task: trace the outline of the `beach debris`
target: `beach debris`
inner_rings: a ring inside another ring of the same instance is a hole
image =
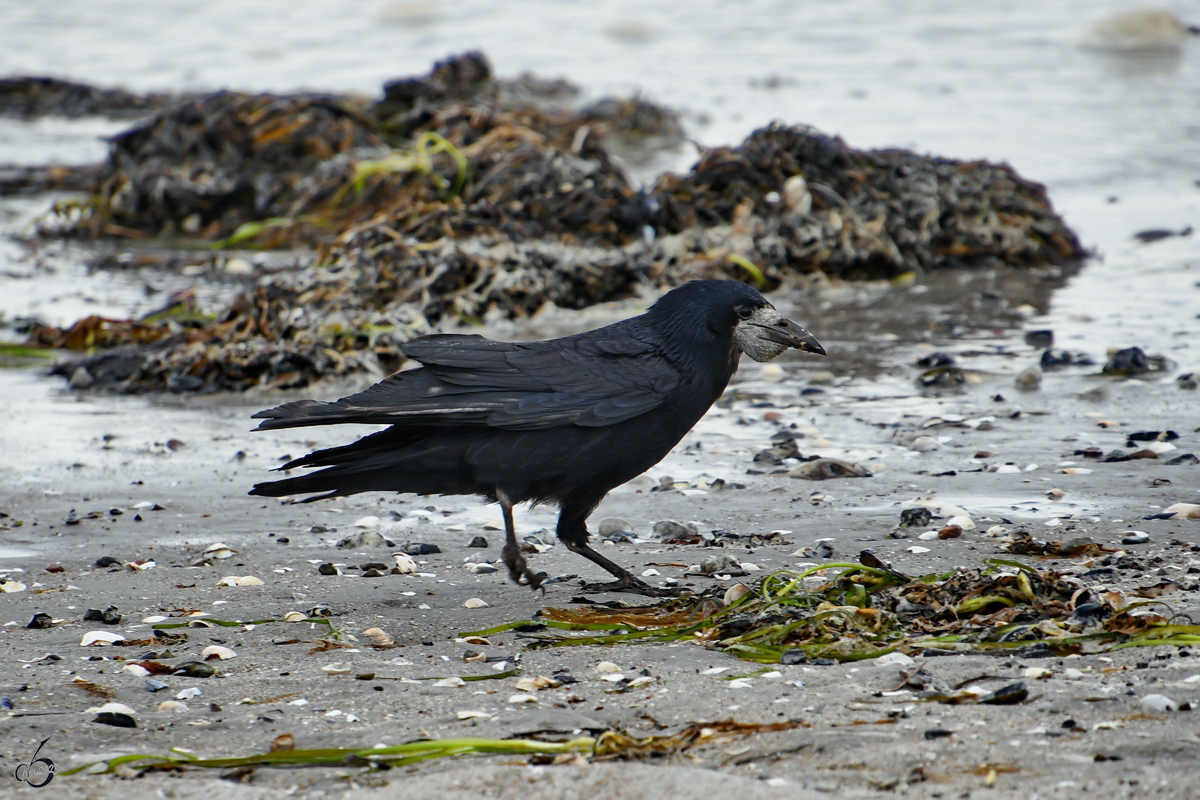
[[[787,473],[788,477],[809,480],[824,480],[838,478],[859,478],[872,477],[872,473],[862,466],[838,459],[830,458],[820,458],[804,463]]]
[[[1126,545],[1139,544],[1144,544],[1150,541],[1149,535],[1143,531],[1130,531],[1121,538],[1121,543]]]
[[[27,629],[46,629],[52,627],[54,621],[52,616],[46,613],[38,612],[33,615],[30,621],[25,627]]]
[[[486,538],[482,536],[473,536],[466,546],[469,548],[474,548],[485,549],[489,547],[489,544]]]
[[[403,553],[392,553],[395,566],[392,571],[398,574],[412,574],[418,572],[418,566],[414,559]]]
[[[84,612],[83,621],[96,621],[104,623],[102,624],[114,625],[121,624],[122,616],[115,606],[110,606],[102,611],[95,609],[89,609]]]
[[[353,671],[353,666],[351,662],[336,662],[322,667],[321,670],[330,676],[348,674]]]
[[[1147,694],[1139,702],[1139,708],[1144,711],[1161,713],[1166,712],[1172,712],[1178,710],[1178,704],[1173,700],[1165,695],[1157,694]]]
[[[216,586],[221,587],[237,587],[260,586],[265,585],[262,580],[254,576],[226,576],[219,580]]]
[[[19,593],[24,591],[28,588],[25,583],[11,579],[6,576],[0,579],[0,593]]]
[[[1187,226],[1179,230],[1165,229],[1149,229],[1137,232],[1133,235],[1135,239],[1145,244],[1151,243],[1174,237],[1188,237],[1194,232],[1191,226]]]
[[[706,594],[635,608],[550,608],[539,610],[538,619],[555,623],[554,629],[525,635],[535,641],[530,647],[582,644],[613,645],[626,641],[690,641],[754,661],[769,663],[799,659],[798,650],[813,664],[821,659],[858,660],[900,651],[907,655],[918,653],[1015,651],[1034,657],[1102,652],[1110,648],[1200,643],[1200,626],[1181,623],[1144,606],[1152,601],[1127,602],[1120,593],[1088,591],[1072,576],[1003,559],[987,559],[988,567],[957,570],[913,579],[890,568],[864,550],[860,564],[836,563],[801,570],[780,570],[760,580],[736,603],[716,608]],[[1020,702],[1020,686],[994,696],[993,703]],[[463,635],[488,635],[531,623],[524,621]],[[1089,604],[1100,606],[1079,614],[1075,612]]]
[[[216,674],[216,668],[202,661],[189,661],[178,664],[174,667],[171,673],[173,675],[179,675],[196,678],[206,678],[211,677]]]
[[[351,534],[339,540],[335,546],[339,549],[363,549],[381,547],[394,547],[395,543],[374,529],[368,529]],[[365,518],[372,519],[378,523],[378,517]]]
[[[116,727],[129,728],[138,728],[135,718],[131,715],[132,709],[128,712],[118,711],[100,711],[92,722]],[[124,708],[129,708],[120,704],[110,704]]]
[[[472,609],[476,609],[489,607],[489,604],[484,600],[477,598],[470,598],[463,602],[464,608]]]
[[[118,633],[107,631],[92,631],[84,634],[80,642],[80,646],[109,645],[125,640],[126,637]]]
[[[1030,366],[1021,371],[1016,377],[1014,381],[1015,387],[1022,391],[1035,391],[1041,388],[1042,380],[1042,371],[1036,366]]]
[[[313,94],[274,95],[228,92],[184,97],[110,140],[110,150],[84,201],[60,203],[40,235],[172,240],[221,248],[311,248],[316,256],[294,267],[262,274],[223,308],[206,308],[187,290],[141,320],[84,319],[66,329],[37,324],[29,332],[28,345],[91,351],[57,365],[54,372],[89,390],[198,392],[303,387],[315,380],[395,371],[398,345],[441,324],[531,316],[547,305],[580,308],[637,294],[648,283],[664,289],[692,278],[726,276],[769,288],[797,273],[896,279],[923,269],[1002,262],[1018,266],[1075,263],[1087,253],[1054,211],[1042,186],[1019,177],[1008,165],[953,161],[896,149],[863,151],[809,127],[775,124],[755,131],[739,146],[707,149],[690,173],[664,175],[650,188],[633,187],[614,155],[625,141],[679,144],[685,136],[676,113],[641,98],[604,99],[583,107],[538,103],[528,85],[496,78],[482,53],[466,53],[440,61],[426,75],[389,82],[378,100]],[[260,271],[251,258],[214,254],[207,263],[223,274],[251,278]],[[196,265],[190,253],[176,268]]]
[[[224,660],[235,658],[237,655],[235,651],[226,647],[218,645],[209,645],[202,650],[201,656],[203,660],[208,661],[215,659]]]

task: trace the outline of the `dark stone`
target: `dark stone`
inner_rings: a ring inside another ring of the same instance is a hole
[[[914,528],[920,527],[921,528],[927,527],[931,522],[932,518],[932,513],[928,508],[922,507],[907,508],[901,512],[900,527],[905,528],[911,527]]]
[[[1186,453],[1164,462],[1167,465],[1195,465],[1200,464],[1200,460],[1194,453]]]
[[[136,728],[137,724],[135,720],[132,716],[118,712],[100,712],[92,722],[116,727],[131,728]]]
[[[111,606],[102,611],[95,609],[89,609],[84,613],[83,621],[96,621],[104,623],[102,624],[115,625],[120,624],[123,616],[117,611],[116,607]]]
[[[39,612],[33,615],[30,622],[25,627],[28,629],[46,629],[52,626],[53,619],[51,615]]]
[[[1054,332],[1051,330],[1044,329],[1038,330],[1025,331],[1024,340],[1026,344],[1032,347],[1043,348],[1048,348],[1054,345]]]
[[[807,654],[802,649],[792,649],[784,652],[781,656],[780,663],[786,665],[804,664],[808,662]]]
[[[404,543],[400,549],[404,553],[411,556],[429,555],[443,552],[437,545],[415,542]]]
[[[484,536],[474,536],[466,546],[469,548],[477,548],[484,549],[489,546],[488,542]]]

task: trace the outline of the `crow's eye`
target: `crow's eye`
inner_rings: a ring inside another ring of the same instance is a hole
[[[746,306],[740,306],[735,308],[735,312],[739,319],[744,320],[751,319],[754,310]]]

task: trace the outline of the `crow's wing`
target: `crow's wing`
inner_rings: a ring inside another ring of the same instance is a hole
[[[300,401],[256,414],[264,420],[259,429],[353,422],[410,425],[474,425],[513,430],[532,430],[573,424],[596,428],[636,417],[658,406],[681,382],[681,375],[653,343],[619,325],[577,336],[543,342],[521,343],[495,342],[476,335],[433,335],[414,340],[401,347],[405,355],[425,365],[421,368],[398,373],[360,393],[331,403]]]

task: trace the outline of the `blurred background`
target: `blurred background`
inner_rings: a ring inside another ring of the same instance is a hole
[[[1026,178],[1046,183],[1057,211],[1102,258],[1058,294],[1046,325],[1061,328],[1080,316],[1110,314],[1135,337],[1160,334],[1161,308],[1190,304],[1180,319],[1194,319],[1193,238],[1174,237],[1146,246],[1132,236],[1146,228],[1183,230],[1200,219],[1200,39],[1154,20],[1104,21],[1132,7],[1119,1],[1071,0],[987,3],[844,0],[840,2],[600,2],[396,0],[300,2],[213,0],[205,3],[59,0],[53,3],[5,3],[0,14],[0,74],[45,75],[136,90],[326,91],[377,96],[384,80],[427,72],[432,62],[473,48],[484,51],[499,76],[563,77],[580,86],[586,97],[636,93],[680,112],[690,141],[705,146],[736,144],[749,132],[774,120],[812,125],[859,148],[903,147],[950,158],[1009,162]],[[0,164],[95,163],[107,152],[103,137],[129,126],[127,121],[2,118],[0,122]],[[647,182],[656,169],[686,170],[698,151],[689,143],[657,160],[634,178]],[[1170,12],[1185,22],[1200,21],[1200,4],[1179,3]]]

